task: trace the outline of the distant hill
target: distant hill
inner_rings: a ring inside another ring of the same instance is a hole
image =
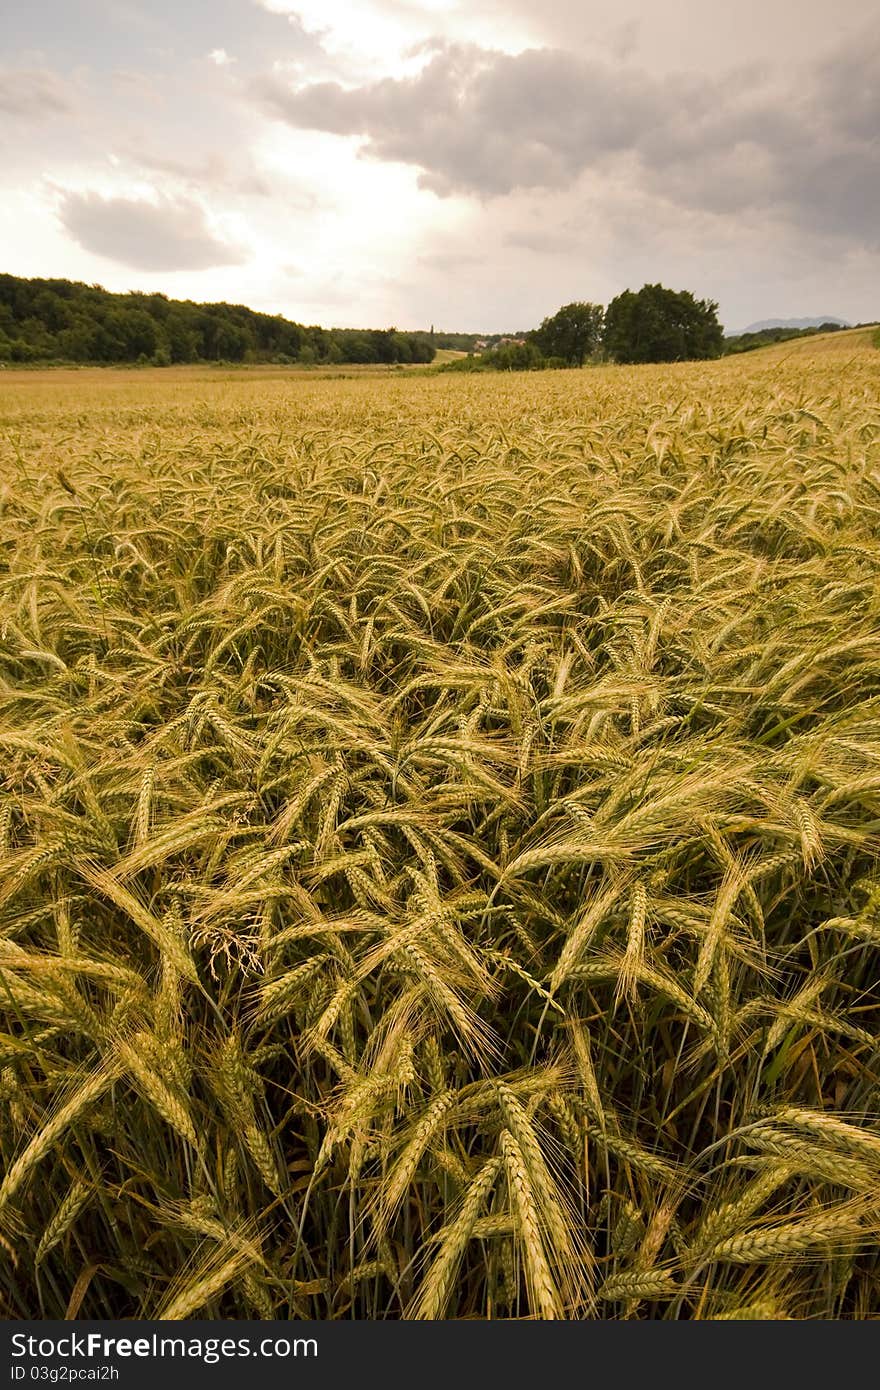
[[[740,334],[724,336],[722,349],[723,355],[730,355],[770,346],[790,340],[838,332],[850,326],[843,321],[836,319],[822,319],[814,321],[768,321],[768,326],[756,325]]]
[[[741,330],[725,330],[725,336],[732,337],[761,332],[770,329],[792,329],[796,330],[821,327],[829,323],[841,328],[850,327],[848,321],[832,315],[825,316],[790,319],[772,318],[753,323]]]

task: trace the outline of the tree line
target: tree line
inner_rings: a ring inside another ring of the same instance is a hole
[[[718,303],[656,284],[622,292],[606,306],[580,301],[564,305],[535,329],[517,334],[517,342],[496,334],[483,339],[473,334],[426,331],[402,332],[395,328],[362,330],[308,326],[239,305],[174,300],[161,293],[111,293],[101,287],[60,279],[28,279],[0,274],[0,363],[136,363],[162,365],[210,362],[301,364],[429,364],[439,348],[452,348],[469,354],[443,367],[451,371],[526,370],[579,366],[592,359],[629,363],[670,362],[714,358],[814,332],[830,331],[840,326],[830,322],[819,329],[769,329],[725,339],[717,317]]]
[[[623,363],[670,362],[718,357],[724,350],[723,331],[717,317],[717,302],[698,299],[689,291],[674,291],[659,284],[646,284],[638,291],[625,290],[605,307],[587,302],[571,302],[543,320],[540,327],[526,334],[524,344],[489,351],[449,365],[451,370],[535,370],[549,367],[582,366],[586,360],[598,358]]]
[[[174,300],[161,293],[112,293],[100,287],[59,279],[28,279],[0,274],[0,363],[68,362],[104,364],[138,362],[157,366],[208,361],[291,363],[430,363],[447,336],[423,332],[401,332],[394,328],[380,330],[330,329],[296,323],[281,317],[226,303],[206,304]]]
[[[543,320],[540,327],[524,334],[522,343],[495,347],[445,365],[443,371],[537,370],[581,366],[588,360],[635,364],[702,360],[740,353],[796,338],[841,330],[842,325],[831,321],[803,328],[776,327],[725,337],[717,317],[718,303],[697,298],[690,291],[673,291],[659,284],[646,284],[638,291],[625,290],[606,307],[582,301],[567,304]]]

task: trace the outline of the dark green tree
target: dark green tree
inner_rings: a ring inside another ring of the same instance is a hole
[[[380,363],[431,362],[437,350],[428,333],[402,333],[393,328],[378,330],[325,329],[254,311],[242,305],[223,303],[207,304],[170,300],[164,295],[135,292],[113,295],[99,286],[61,280],[27,279],[0,274],[0,360],[18,362],[45,361],[87,361],[103,363],[150,360],[159,365],[200,361],[279,362],[303,361]]]
[[[184,363],[196,361],[202,355],[203,349],[202,335],[193,319],[187,315],[185,305],[173,307],[164,320],[164,325],[171,363]]]
[[[717,317],[718,304],[713,301],[696,299],[690,291],[673,291],[659,284],[645,284],[638,292],[627,290],[612,300],[605,311],[604,344],[607,354],[616,361],[626,363],[670,362],[683,360],[712,358],[721,355],[723,343],[722,328]]]
[[[561,358],[570,365],[582,366],[585,359],[593,353],[600,344],[603,321],[603,310],[601,306],[585,302],[574,302],[561,307],[554,315],[544,318],[539,329],[535,330],[530,336],[545,357]]]

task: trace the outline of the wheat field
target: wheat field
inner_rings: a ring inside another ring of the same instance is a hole
[[[0,383],[0,1312],[5,1317],[872,1319],[880,1307],[880,839],[880,357],[866,335],[843,334],[716,363],[527,374],[317,380],[287,372],[10,372]]]

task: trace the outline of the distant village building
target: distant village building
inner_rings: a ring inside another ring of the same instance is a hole
[[[504,336],[495,341],[494,347],[500,347],[510,345],[524,346],[527,342],[524,338]],[[487,339],[482,338],[475,340],[471,352],[480,353],[489,349],[494,345]]]

